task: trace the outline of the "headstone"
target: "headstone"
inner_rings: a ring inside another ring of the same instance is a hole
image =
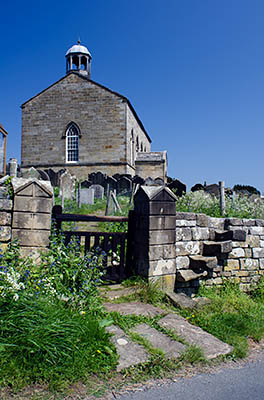
[[[160,178],[155,178],[154,182],[155,182],[156,185],[163,186],[164,184],[164,180]]]
[[[137,186],[137,184],[142,185],[144,184],[144,179],[137,175],[136,175],[132,178],[133,184],[134,182]]]
[[[186,185],[181,182],[177,179],[174,180],[168,184],[168,186],[176,195],[180,197],[184,195],[186,192]],[[202,184],[201,186],[203,187]]]
[[[146,186],[156,186],[155,182],[151,177],[147,177],[149,178],[146,178],[145,183]]]
[[[24,172],[23,173],[23,179],[27,179],[32,178],[39,179],[37,180],[41,179],[41,177],[38,171],[33,167],[30,168]]]
[[[58,187],[60,184],[59,179],[62,174],[66,171],[66,169],[62,169],[58,172],[56,172],[52,169],[45,169],[44,171],[47,173],[50,179],[51,185],[54,187]]]
[[[50,181],[49,175],[43,170],[38,170],[36,171],[40,174],[40,178],[41,180]]]
[[[88,180],[93,184],[95,184],[99,185],[104,186],[105,178],[106,180],[106,175],[99,171],[98,172],[89,174],[88,176]]]
[[[9,175],[15,177],[17,177],[17,159],[13,158],[10,158],[9,163]]]
[[[81,188],[79,192],[79,203],[80,205],[84,204],[88,204],[90,205],[94,204],[94,200],[95,190],[91,188]]]
[[[72,175],[66,170],[60,177],[60,196],[63,196],[64,199],[69,199],[73,200],[75,197],[75,189],[76,177]]]
[[[110,176],[107,176],[106,180],[105,193],[106,191],[107,186],[109,183],[109,190],[113,191],[117,189],[117,180],[114,178]]]
[[[132,190],[132,180],[125,176],[121,176],[117,182],[117,194],[130,194]]]
[[[81,189],[85,188],[89,188],[92,184],[89,180],[85,180],[83,181],[82,181],[80,185],[81,185]]]
[[[104,187],[98,184],[95,184],[90,186],[90,189],[94,189],[94,197],[97,199],[103,199],[104,195]]]

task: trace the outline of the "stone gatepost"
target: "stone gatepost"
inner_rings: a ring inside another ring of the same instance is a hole
[[[147,277],[153,281],[159,281],[161,287],[165,289],[174,289],[176,273],[176,252],[175,245],[176,233],[175,229],[176,219],[176,215],[175,196],[171,190],[163,186],[154,187],[142,186],[135,195],[134,202],[134,210],[129,218],[134,222],[129,224],[133,230],[133,247],[130,252],[133,253],[133,269],[136,274]]]
[[[20,244],[22,256],[31,256],[36,259],[42,250],[49,246],[49,241],[51,225],[51,216],[53,192],[50,182],[46,181],[38,180],[34,178],[27,179],[17,178],[12,178],[12,184],[14,192],[14,199],[12,225],[12,239],[18,238]]]

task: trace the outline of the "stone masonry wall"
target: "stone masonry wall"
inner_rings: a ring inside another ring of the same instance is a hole
[[[231,218],[215,218],[209,217],[203,214],[185,213],[176,212],[176,282],[175,287],[177,292],[184,292],[188,294],[195,293],[202,282],[207,286],[216,285],[221,285],[224,278],[229,278],[239,283],[241,290],[249,290],[259,280],[260,276],[264,274],[264,221],[260,220]]]

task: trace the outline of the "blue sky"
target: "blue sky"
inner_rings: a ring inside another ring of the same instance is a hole
[[[223,179],[228,187],[237,184],[250,184],[264,192],[263,166],[264,162],[264,100],[264,0],[109,0],[49,1],[15,1],[1,3],[0,122],[9,133],[7,157],[20,158],[21,114],[20,105],[34,95],[65,75],[65,53],[80,37],[82,44],[86,45],[92,54],[92,79],[129,98],[152,139],[152,151],[168,150],[168,175],[179,179],[189,187],[199,182],[215,183]]]

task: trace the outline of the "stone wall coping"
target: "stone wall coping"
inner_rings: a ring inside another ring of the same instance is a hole
[[[14,194],[18,194],[21,190],[25,189],[25,188],[33,183],[37,184],[41,189],[43,189],[51,198],[53,195],[53,190],[50,182],[49,181],[39,180],[35,178],[30,178],[26,179],[22,178],[13,178],[11,182],[13,187],[14,193]]]
[[[172,199],[176,201],[177,199],[173,192],[168,188],[164,186],[143,186],[143,184],[137,192],[135,196],[136,197],[139,192],[142,191],[146,194],[150,201],[155,199],[155,198],[160,192],[165,191]]]

